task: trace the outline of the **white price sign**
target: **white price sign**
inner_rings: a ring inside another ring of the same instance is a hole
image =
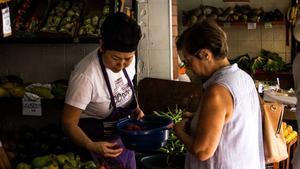
[[[22,103],[23,105],[23,109],[22,114],[25,115],[38,116],[42,116],[41,100],[40,98],[36,100],[31,100],[26,97],[23,97]]]
[[[248,23],[248,28],[249,30],[256,29],[256,23],[254,22],[252,23]]]
[[[10,16],[9,7],[5,7],[7,8],[3,8],[2,11],[2,21],[3,29],[2,27],[4,37],[10,36],[12,33],[11,25]]]

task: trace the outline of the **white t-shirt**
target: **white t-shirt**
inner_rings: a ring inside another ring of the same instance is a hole
[[[65,103],[83,110],[83,113],[81,114],[81,118],[91,117],[99,119],[105,118],[110,115],[113,108],[111,102],[109,92],[102,72],[97,53],[98,53],[98,48],[84,58],[77,64],[72,72],[69,80],[68,89],[66,94]],[[123,71],[116,73],[112,72],[110,69],[106,68],[110,83],[117,107],[125,107],[129,105],[133,98],[133,93],[123,72]],[[135,73],[135,57],[132,62],[126,69],[126,70],[131,81],[133,80]]]

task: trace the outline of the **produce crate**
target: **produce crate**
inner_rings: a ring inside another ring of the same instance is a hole
[[[13,31],[14,37],[21,38],[31,38],[36,37],[36,32],[38,32],[41,26],[45,16],[48,9],[48,0],[23,0],[22,2],[18,4],[14,11],[15,15],[13,20]]]
[[[50,10],[48,10],[47,16],[40,30],[39,35],[40,37],[47,38],[73,38],[78,27],[81,16],[84,9],[85,3],[85,1],[81,0],[65,0],[61,1],[53,0],[52,2],[51,0]]]
[[[93,0],[86,0],[86,7],[80,22],[78,31],[76,33],[77,37],[78,37],[80,42],[86,42],[93,41],[98,42],[98,39],[100,35],[100,30],[101,26],[105,19],[107,15],[114,12],[115,11],[114,6],[115,6],[114,1]]]

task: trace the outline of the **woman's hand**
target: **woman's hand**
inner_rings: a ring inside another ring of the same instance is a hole
[[[144,113],[143,112],[139,107],[139,105],[136,109],[135,113],[135,117],[137,117],[137,119],[140,119],[144,117]]]
[[[192,118],[193,117],[193,113],[189,112],[184,112],[182,116],[184,118]]]
[[[120,155],[122,153],[123,149],[124,148],[118,147],[120,146],[116,143],[105,142],[99,141],[101,142],[95,142],[95,150],[96,150],[95,152],[99,153],[105,157],[116,157]]]
[[[189,118],[183,118],[183,119],[174,125],[174,130],[175,134],[180,141],[184,144],[188,151],[190,151],[190,150],[192,143],[192,138],[187,132],[186,134],[185,128],[186,124],[189,120]]]
[[[174,125],[173,127],[176,135],[178,136],[180,133],[185,132],[185,128],[186,124],[189,120],[188,118],[183,118],[183,119]]]

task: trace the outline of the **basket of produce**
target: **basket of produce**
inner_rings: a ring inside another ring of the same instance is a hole
[[[20,162],[16,165],[16,169],[29,169],[33,168],[38,169],[36,168],[51,169],[95,169],[97,168],[96,164],[92,161],[82,161],[79,156],[71,152],[67,152],[69,153],[59,154],[48,154],[40,156],[34,157],[31,161],[27,162]]]
[[[64,1],[60,1],[54,5],[52,5],[53,7],[50,11],[44,25],[43,26],[40,31],[40,35],[46,37],[73,37],[78,26],[80,19],[82,11],[83,11],[84,5],[83,1],[78,0],[76,1],[62,0]]]
[[[38,0],[40,1],[34,0],[25,0],[20,3],[19,3],[16,8],[13,24],[13,30],[16,37],[20,37],[29,38],[36,37],[35,33],[38,32],[44,19],[46,12],[48,8],[48,1],[44,0]]]
[[[86,7],[78,30],[77,35],[79,37],[79,41],[87,41],[92,39],[98,41],[98,37],[100,36],[100,29],[104,21],[108,14],[112,13],[114,10],[114,6],[113,2],[107,2],[96,0],[92,0],[94,1],[89,1],[89,2]]]
[[[172,119],[166,117],[153,115],[148,115],[144,117],[144,118],[140,120],[128,118],[129,119],[124,119],[120,120],[117,124],[117,130],[119,131],[120,135],[121,138],[126,148],[137,151],[138,152],[144,152],[158,149],[166,144],[169,134],[169,130],[172,124],[173,124]]]

